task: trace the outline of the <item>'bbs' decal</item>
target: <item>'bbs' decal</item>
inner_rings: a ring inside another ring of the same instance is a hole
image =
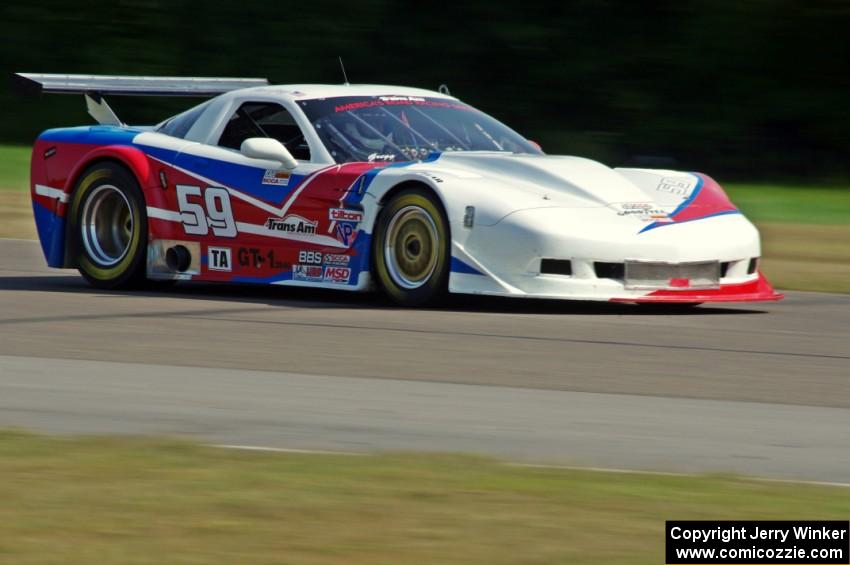
[[[322,253],[318,251],[312,251],[300,250],[298,256],[298,263],[305,264],[322,265]]]
[[[199,202],[190,200],[190,197],[200,197],[202,193],[200,186],[176,185],[177,199],[182,221],[186,234],[204,236],[208,235],[210,228],[215,236],[232,238],[238,234],[232,210],[229,194],[226,189],[218,187],[208,187],[203,193],[203,205]]]

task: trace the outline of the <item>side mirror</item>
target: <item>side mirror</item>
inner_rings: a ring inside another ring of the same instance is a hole
[[[297,161],[291,154],[284,145],[277,140],[272,138],[248,138],[242,142],[240,150],[243,155],[250,158],[280,162],[282,168],[286,170],[294,170],[297,166]]]

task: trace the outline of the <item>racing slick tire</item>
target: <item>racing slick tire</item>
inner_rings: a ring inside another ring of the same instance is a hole
[[[438,303],[447,293],[447,285],[450,263],[450,235],[446,216],[440,203],[429,191],[417,187],[401,191],[390,200],[382,211],[377,221],[373,239],[374,268],[377,279],[387,295],[398,304],[405,306],[414,306]]]
[[[99,163],[86,170],[81,176],[75,187],[69,210],[69,240],[71,244],[71,253],[80,273],[94,288],[113,289],[132,287],[143,283],[145,279],[148,226],[143,194],[135,177],[126,168],[114,163]]]

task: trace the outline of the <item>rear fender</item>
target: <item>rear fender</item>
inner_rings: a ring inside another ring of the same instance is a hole
[[[77,267],[74,260],[75,250],[71,248],[68,227],[67,216],[72,213],[74,193],[77,184],[87,169],[103,162],[116,162],[127,168],[138,181],[147,205],[157,205],[162,198],[158,185],[159,181],[154,173],[149,158],[138,148],[128,145],[89,146],[75,143],[56,143],[38,140],[34,147],[31,168],[33,209],[40,240],[48,265],[52,267],[69,268]],[[36,185],[56,188],[62,186],[63,197],[58,198],[47,198],[37,192]],[[55,162],[46,156],[52,150],[58,158]]]

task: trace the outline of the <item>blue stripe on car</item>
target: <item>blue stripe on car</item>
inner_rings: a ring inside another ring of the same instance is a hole
[[[452,256],[450,264],[450,271],[453,273],[464,274],[479,275],[484,276],[484,274],[472,266],[461,260],[456,257]]]
[[[64,267],[64,250],[65,218],[58,216],[50,210],[37,202],[33,200],[33,212],[38,233],[43,252],[49,266],[52,267]]]

